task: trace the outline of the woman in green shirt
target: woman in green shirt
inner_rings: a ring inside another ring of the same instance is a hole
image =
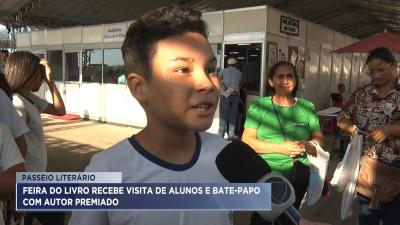
[[[307,190],[310,164],[307,158],[307,154],[315,154],[315,146],[308,142],[312,140],[322,145],[323,137],[321,130],[318,117],[315,112],[314,104],[304,99],[296,98],[296,94],[299,80],[295,68],[290,62],[283,61],[275,64],[270,70],[267,83],[272,92],[272,96],[259,98],[252,103],[248,111],[245,124],[245,129],[242,138],[243,141],[248,144],[263,158],[273,171],[279,172],[290,180],[296,192],[296,198],[295,207],[299,208],[304,195]],[[257,214],[252,217],[252,224],[266,224],[261,222],[258,223]]]

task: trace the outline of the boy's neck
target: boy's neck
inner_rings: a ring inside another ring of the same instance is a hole
[[[182,132],[171,129],[163,129],[159,127],[161,126],[154,127],[148,124],[145,128],[136,135],[135,136],[136,141],[147,151],[158,158],[167,162],[175,164],[184,164],[189,162],[192,158],[195,152],[196,144],[196,139],[195,135],[193,131]]]

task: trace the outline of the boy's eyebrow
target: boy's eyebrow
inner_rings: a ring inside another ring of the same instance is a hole
[[[177,58],[168,60],[171,61],[182,61],[190,63],[192,63],[196,61],[192,58],[186,57],[179,57]],[[213,57],[209,58],[208,62],[211,63],[215,62],[217,61],[214,55]]]
[[[191,63],[195,61],[193,58],[185,57],[179,57],[177,58],[168,60],[171,61],[183,61]]]

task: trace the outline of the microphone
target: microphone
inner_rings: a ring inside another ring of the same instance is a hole
[[[267,163],[248,145],[240,141],[235,141],[226,145],[216,157],[216,165],[223,177],[232,183],[271,183],[271,211],[260,211],[256,212],[266,221],[273,221],[278,224],[298,225],[301,218],[300,214],[297,209],[292,206],[295,201],[295,193],[292,185],[286,178],[279,174],[271,171],[271,169]]]

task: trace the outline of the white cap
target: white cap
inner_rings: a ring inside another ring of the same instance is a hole
[[[228,65],[232,65],[237,64],[237,60],[234,58],[229,58],[227,62]]]

